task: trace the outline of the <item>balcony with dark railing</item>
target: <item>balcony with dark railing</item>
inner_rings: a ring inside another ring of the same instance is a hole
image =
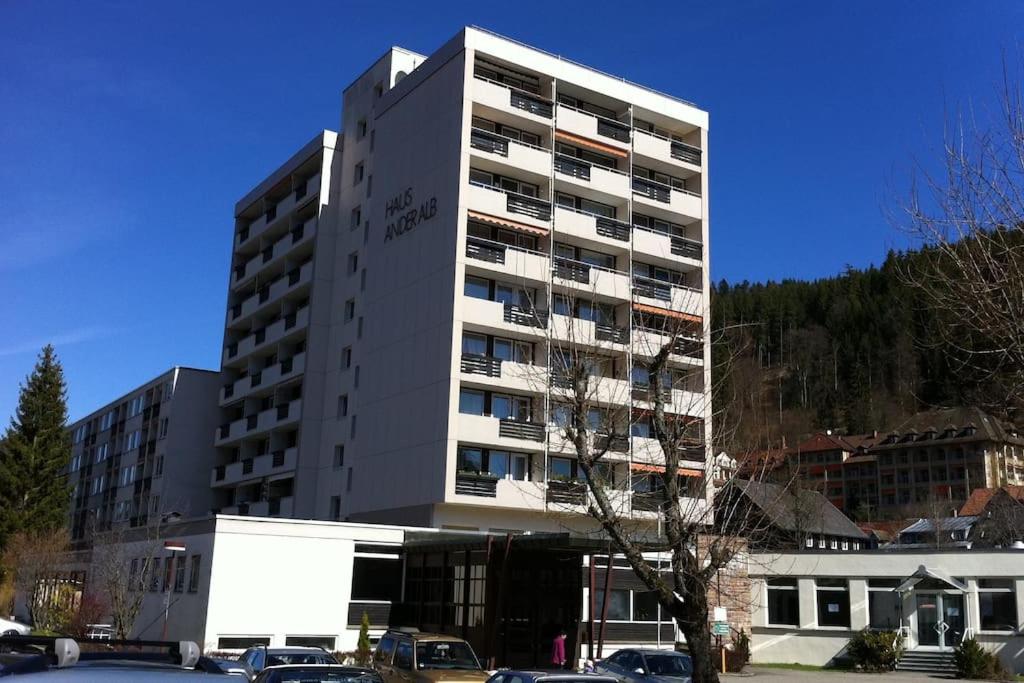
[[[632,228],[629,223],[562,204],[556,204],[555,211],[555,219],[557,230],[589,241],[607,245],[614,250],[621,250],[628,249]]]
[[[617,198],[625,198],[629,192],[629,175],[614,168],[565,154],[557,153],[554,160],[554,166],[556,173],[556,178],[579,187],[583,187]]]
[[[297,447],[289,447],[241,459],[235,462],[219,465],[213,468],[211,479],[211,486],[226,487],[235,486],[241,483],[256,481],[267,476],[277,475],[294,470],[297,462]]]
[[[632,190],[635,198],[654,202],[664,209],[685,216],[689,219],[700,219],[703,215],[702,197],[699,192],[674,186],[655,180],[637,175],[633,175],[632,180]]]
[[[471,191],[469,204],[471,208],[493,216],[503,217],[507,215],[512,221],[517,217],[525,217],[545,223],[551,220],[551,203],[533,196],[511,191],[483,182],[470,180],[471,188],[480,188],[483,192],[476,190]]]
[[[469,235],[466,239],[465,255],[473,261],[474,265],[503,275],[512,272],[524,279],[540,283],[546,282],[549,260],[548,255],[544,252]]]
[[[702,163],[702,151],[700,147],[686,143],[668,136],[639,128],[635,128],[633,140],[634,154],[656,160],[662,164],[668,164],[679,168],[700,167]]]
[[[483,129],[474,127],[470,132],[470,146],[480,157],[507,164],[521,171],[547,177],[550,173],[551,153],[549,149]]]
[[[498,478],[488,473],[469,472],[461,471],[456,473],[455,490],[455,494],[464,495],[495,498],[497,494],[497,488]]]
[[[628,148],[631,140],[631,126],[625,122],[610,118],[611,112],[606,116],[575,106],[558,101],[557,108],[557,125],[559,129],[592,140],[608,143],[618,147]]]
[[[249,374],[245,375],[226,385],[222,388],[221,399],[222,404],[231,399],[240,399],[256,394],[262,395],[271,391],[279,382],[293,379],[304,371],[305,352],[301,352],[293,356],[282,360],[278,363]]]
[[[522,112],[541,119],[551,119],[553,115],[553,103],[548,99],[541,96],[486,77],[475,73],[473,92],[473,98],[475,102],[497,109],[508,112]]]
[[[546,501],[550,504],[576,506],[581,506],[585,504],[587,499],[587,484],[581,481],[552,479],[548,481],[546,493]]]
[[[301,413],[301,399],[295,399],[286,403],[242,417],[218,428],[216,438],[216,444],[220,445],[246,437],[253,437],[264,433],[277,427],[297,420]]]
[[[530,327],[541,328],[546,328],[549,320],[549,315],[548,311],[529,308],[514,304],[504,304],[504,322]]]
[[[500,419],[499,424],[498,437],[507,438],[520,439],[540,442],[544,441],[546,430],[546,424],[512,419]]]
[[[478,354],[463,353],[461,357],[460,369],[462,373],[480,375],[495,378],[501,377],[502,359]]]

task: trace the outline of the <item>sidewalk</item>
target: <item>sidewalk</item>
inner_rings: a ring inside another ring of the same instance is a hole
[[[897,683],[934,683],[951,678],[911,672],[893,672],[881,674],[872,674],[830,670],[814,671],[755,666],[748,667],[753,676],[747,677],[726,674],[722,676],[723,680],[730,680],[736,683],[748,680],[752,683],[759,679],[779,683],[790,680],[805,683],[875,683],[883,681]]]

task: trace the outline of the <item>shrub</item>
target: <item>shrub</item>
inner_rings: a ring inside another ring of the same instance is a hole
[[[369,666],[372,658],[372,651],[369,638],[369,620],[368,615],[365,611],[362,616],[355,657],[356,663],[360,666]]]
[[[867,629],[863,629],[852,637],[847,648],[847,653],[854,667],[860,670],[871,672],[880,672],[893,670],[902,651],[902,640],[893,631],[875,631]]]
[[[954,660],[958,677],[968,679],[979,679],[1012,680],[998,656],[994,653],[986,650],[973,638],[964,640],[954,651]]]
[[[749,635],[741,628],[733,637],[733,651],[735,658],[739,664],[740,669],[748,663],[749,663],[751,654],[750,639]]]

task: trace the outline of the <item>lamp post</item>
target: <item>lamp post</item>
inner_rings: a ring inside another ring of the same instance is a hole
[[[170,556],[168,559],[171,569],[170,581],[166,587],[165,607],[161,640],[166,640],[171,593],[173,589],[173,584],[176,579],[176,567],[174,567],[175,553],[180,552],[185,553],[186,547],[182,541],[164,541],[164,549],[170,552]],[[167,576],[167,570],[165,570],[165,576]]]

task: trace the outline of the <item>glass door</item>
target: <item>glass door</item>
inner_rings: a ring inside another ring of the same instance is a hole
[[[942,608],[943,620],[947,627],[942,635],[942,646],[945,650],[957,647],[960,643],[965,629],[964,598],[963,594],[942,594]]]
[[[940,643],[939,623],[940,625],[939,595],[932,593],[916,593],[917,641],[919,647],[938,647]]]

